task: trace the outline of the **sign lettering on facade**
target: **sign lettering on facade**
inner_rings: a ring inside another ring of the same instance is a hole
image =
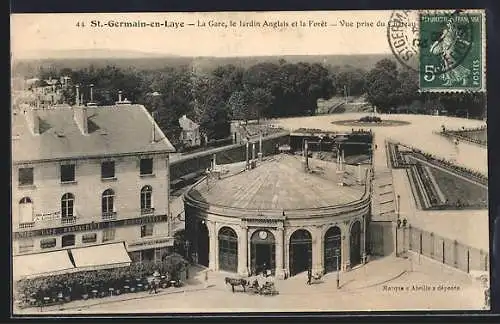
[[[14,232],[14,239],[19,239],[32,237],[39,236],[52,236],[61,234],[66,233],[81,232],[95,230],[99,230],[108,228],[112,226],[129,226],[146,224],[148,223],[165,222],[169,219],[167,215],[154,215],[152,216],[148,216],[122,220],[99,222],[94,222],[85,224],[68,226],[62,227],[41,229],[19,232]]]

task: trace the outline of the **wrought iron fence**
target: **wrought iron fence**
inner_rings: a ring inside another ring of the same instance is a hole
[[[410,226],[406,229],[400,228],[402,235],[400,236],[402,241],[407,240],[407,245],[403,242],[402,247],[410,250],[460,270],[468,273],[475,270],[480,271],[488,271],[489,267],[489,252],[466,245],[455,240],[451,240],[421,229]]]

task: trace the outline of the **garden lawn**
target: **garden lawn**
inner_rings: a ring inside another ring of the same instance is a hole
[[[454,204],[459,200],[467,205],[469,205],[487,208],[488,204],[488,193],[487,189],[478,185],[455,176],[449,173],[430,166],[429,167],[430,171],[434,177],[439,187],[450,204]]]

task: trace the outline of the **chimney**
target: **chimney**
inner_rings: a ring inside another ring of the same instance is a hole
[[[77,106],[73,108],[73,117],[83,136],[84,135],[88,135],[88,121],[87,108],[83,106]]]
[[[25,117],[28,124],[29,128],[33,135],[39,135],[40,133],[39,122],[39,118],[36,111],[31,107],[29,107],[24,110]]]
[[[156,139],[155,118],[155,111],[153,111],[151,115],[152,122],[151,133],[151,143],[155,143]]]
[[[75,105],[78,106],[80,105],[80,100],[79,102],[80,96],[79,89],[79,85],[74,86],[76,87],[76,100]]]

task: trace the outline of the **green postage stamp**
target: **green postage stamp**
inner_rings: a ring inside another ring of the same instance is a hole
[[[485,21],[484,12],[472,10],[458,10],[453,12],[429,11],[420,11],[419,41],[420,39],[419,74],[420,91],[424,92],[433,91],[447,92],[452,91],[482,91],[486,90],[485,79],[486,72],[485,67]]]

